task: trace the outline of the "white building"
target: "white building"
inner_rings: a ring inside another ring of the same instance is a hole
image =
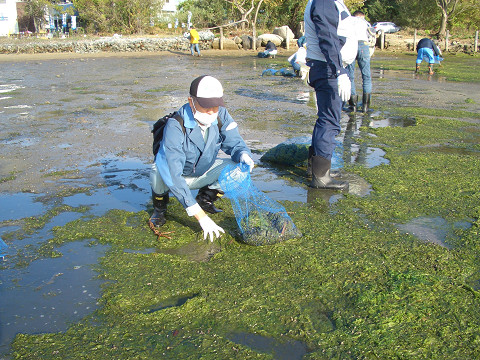
[[[18,34],[19,31],[17,19],[17,0],[0,0],[0,36],[8,36],[11,34]]]
[[[177,7],[180,2],[180,0],[165,0],[162,10],[163,13],[169,14],[169,15],[174,13],[177,11]]]

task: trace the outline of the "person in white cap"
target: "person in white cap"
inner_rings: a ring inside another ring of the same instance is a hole
[[[223,169],[229,164],[242,162],[248,165],[251,173],[254,166],[250,151],[239,133],[237,124],[230,115],[225,107],[223,99],[223,88],[220,82],[212,76],[204,75],[193,80],[190,87],[190,95],[187,102],[176,112],[176,119],[169,119],[163,131],[163,138],[153,164],[150,176],[154,211],[150,219],[151,223],[156,227],[162,226],[166,221],[165,217],[170,191],[183,206],[189,216],[194,216],[198,221],[204,233],[204,240],[209,236],[211,242],[225,231],[205,213],[214,214],[223,211],[215,207],[214,201],[223,195],[218,180]],[[229,158],[218,158],[219,149],[231,157]],[[198,194],[194,199],[191,190],[199,189]]]

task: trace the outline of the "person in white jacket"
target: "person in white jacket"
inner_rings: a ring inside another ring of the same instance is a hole
[[[304,74],[306,70],[306,54],[307,54],[305,46],[301,46],[297,51],[288,58],[288,62],[290,63],[294,70],[297,76],[304,78]]]

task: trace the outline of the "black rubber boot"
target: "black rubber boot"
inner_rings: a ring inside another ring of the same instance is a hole
[[[167,205],[169,201],[169,196],[168,192],[160,195],[155,193],[152,189],[152,198],[153,206],[154,210],[152,216],[150,217],[150,221],[155,227],[159,227],[165,224],[166,220],[165,216],[167,208]]]
[[[211,189],[205,186],[200,189],[196,197],[197,202],[204,211],[213,214],[218,213],[223,211],[215,207],[214,202],[224,195],[222,191]]]
[[[420,67],[417,63],[415,72],[418,73],[420,71]]]
[[[330,176],[331,160],[327,160],[326,158],[319,156],[312,156],[312,180],[310,184],[310,187],[321,189],[344,190],[348,190],[349,186],[348,182],[335,180]]]
[[[349,106],[349,110],[352,112],[356,112],[357,108],[358,99],[358,95],[351,95],[351,96],[348,102]]]
[[[429,75],[433,75],[434,73],[433,69],[433,65],[429,65],[428,67]]]
[[[312,146],[309,146],[308,151],[308,155],[307,172],[307,177],[311,177],[312,175],[312,158],[314,155],[314,151]]]
[[[371,95],[370,93],[363,93],[362,102],[362,111],[363,113],[367,113],[370,107]]]

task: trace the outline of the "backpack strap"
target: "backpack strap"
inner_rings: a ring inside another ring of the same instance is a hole
[[[183,119],[178,112],[176,112],[174,113],[172,118],[176,119],[179,123],[181,126],[183,133],[185,134],[186,132],[184,124],[184,120]]]

